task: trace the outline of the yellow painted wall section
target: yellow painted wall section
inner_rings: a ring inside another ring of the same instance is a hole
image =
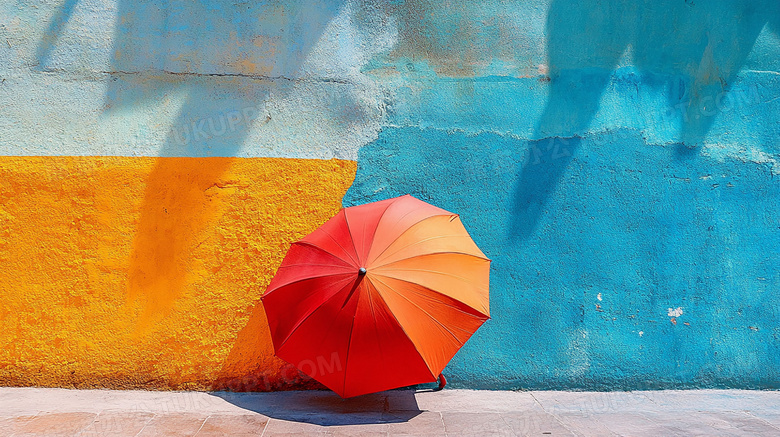
[[[340,209],[341,199],[354,178],[357,164],[353,161],[252,158],[19,157],[0,157],[0,308],[0,385],[131,388],[267,390],[306,385],[294,368],[275,358],[260,298],[291,243],[315,229]]]

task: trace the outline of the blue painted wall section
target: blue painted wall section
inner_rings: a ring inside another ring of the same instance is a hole
[[[522,152],[530,143],[489,133],[475,135],[431,129],[387,127],[376,142],[361,149],[357,180],[345,198],[345,206],[409,193],[458,213],[479,246],[492,258],[491,301],[493,317],[449,365],[454,385],[478,388],[646,389],[680,387],[777,387],[780,380],[780,336],[778,304],[780,221],[779,212],[780,182],[764,164],[724,164],[697,157],[678,157],[673,147],[648,146],[636,132],[624,131],[567,141],[566,147],[579,144],[553,188],[546,181],[547,162],[523,166]]]
[[[374,59],[363,69],[388,82],[391,96],[386,120],[377,140],[359,150],[357,179],[343,200],[346,207],[408,193],[458,213],[480,247],[494,260],[491,276],[491,319],[449,364],[453,386],[476,388],[593,389],[637,389],[709,387],[780,388],[780,373],[780,133],[779,13],[776,2],[709,1],[600,2],[553,1],[549,5],[517,4],[515,8],[457,6],[446,12],[446,21],[427,9],[414,30],[422,42],[404,45],[404,26],[397,51]],[[512,15],[529,18],[529,23],[512,29],[503,21]],[[508,34],[522,43],[515,49],[502,38]],[[447,25],[452,22],[468,22],[474,29]],[[455,31],[466,31],[468,38],[457,38]]]

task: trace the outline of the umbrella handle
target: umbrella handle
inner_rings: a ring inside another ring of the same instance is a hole
[[[436,390],[441,390],[446,386],[447,382],[446,378],[443,374],[440,374],[438,378],[439,382],[438,386]]]

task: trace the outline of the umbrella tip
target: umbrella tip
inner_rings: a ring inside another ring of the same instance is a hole
[[[443,373],[441,373],[438,378],[438,387],[433,390],[435,391],[439,391],[443,389],[446,386],[447,382],[447,381]]]
[[[361,267],[358,272],[361,276],[365,275],[367,272],[366,268],[362,267]]]

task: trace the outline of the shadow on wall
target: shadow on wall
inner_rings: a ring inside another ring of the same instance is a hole
[[[65,26],[70,19],[79,0],[66,0],[61,7],[58,13],[51,22],[42,37],[37,47],[35,56],[37,61],[37,69],[43,70],[48,63],[58,40],[63,31]]]
[[[284,94],[305,58],[339,8],[339,2],[316,3],[294,2],[263,4],[217,0],[206,2],[187,2],[121,1],[119,7],[119,22],[114,40],[113,70],[106,96],[106,112],[119,111],[127,107],[143,108],[147,103],[175,95],[180,97],[178,114],[158,156],[235,156],[242,146],[253,124],[267,122],[270,118],[263,105],[271,93]],[[170,312],[187,287],[191,248],[212,221],[216,205],[211,204],[205,192],[217,183],[231,164],[230,158],[202,165],[200,161],[168,160],[160,158],[148,179],[132,249],[128,289],[128,304],[140,302],[143,308],[135,329],[135,335],[146,335]],[[240,332],[218,376],[217,388],[233,384],[234,373],[253,369],[259,364],[250,362],[266,344],[261,342],[265,316],[259,301],[252,309],[249,322]]]
[[[160,138],[159,158],[148,177],[132,246],[127,289],[127,309],[134,312],[140,307],[133,333],[136,338],[150,334],[171,311],[188,286],[192,246],[197,245],[201,234],[217,218],[218,206],[205,193],[209,188],[219,185],[234,156],[240,151],[253,125],[268,122],[271,117],[264,107],[272,92],[280,100],[293,88],[304,60],[342,7],[342,0],[264,2],[216,0],[197,2],[181,0],[156,1],[117,0],[117,18],[104,105],[105,117],[123,117],[123,123],[138,123],[133,117],[139,114],[152,122],[167,123],[163,118],[155,119],[155,111],[176,114],[166,138]],[[259,335],[266,329],[265,314],[258,300],[224,363],[215,388],[229,387],[236,384],[234,373],[243,369],[259,370],[252,360],[270,341],[263,342]],[[45,66],[78,1],[66,0],[39,44],[36,53],[39,66]],[[225,157],[211,160],[165,159],[169,157]]]
[[[391,52],[391,56],[426,62],[440,75],[472,77],[476,70],[487,67],[497,59],[507,62],[522,64],[526,61],[517,58],[517,54],[522,52],[530,45],[529,41],[521,39],[509,14],[496,14],[491,7],[480,7],[468,2],[444,2],[428,0],[407,0],[387,7],[386,12],[395,17],[398,24],[399,38],[397,45]]]
[[[179,105],[178,114],[159,153],[161,157],[236,156],[253,124],[258,119],[277,76],[292,77],[326,25],[338,11],[338,4],[307,5],[302,2],[270,5],[216,0],[207,2],[168,1],[120,1],[118,8],[118,23],[115,34],[111,76],[105,100],[106,112],[117,113],[130,106],[140,110],[160,101]],[[201,231],[210,223],[209,204],[205,191],[216,183],[230,165],[230,160],[211,161],[208,166],[182,164],[181,160],[159,159],[148,180],[131,256],[128,297],[131,302],[143,297],[144,308],[136,327],[139,333],[145,332],[170,311],[183,290],[187,276],[190,248]]]
[[[547,104],[537,126],[533,141],[529,143],[514,197],[512,236],[524,240],[532,234],[547,198],[554,190],[599,108],[599,102],[621,57],[628,53],[642,78],[642,84],[662,90],[668,98],[668,108],[681,118],[676,156],[681,159],[695,157],[695,148],[701,145],[716,116],[716,101],[728,92],[762,29],[768,24],[776,32],[779,28],[780,4],[774,0],[702,2],[670,0],[648,0],[636,2],[613,2],[565,0],[552,0],[547,19],[547,48],[550,88]],[[662,119],[663,115],[647,119]]]

